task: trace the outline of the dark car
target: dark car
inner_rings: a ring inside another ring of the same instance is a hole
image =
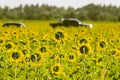
[[[4,22],[2,26],[5,27],[13,26],[20,27],[26,27],[26,25],[20,22],[5,22],[5,24]]]
[[[93,27],[92,24],[87,24],[83,23],[77,19],[72,18],[64,19],[64,18],[59,21],[60,22],[54,23],[50,23],[50,25],[54,28],[58,26],[63,26],[67,27],[72,26],[78,27],[79,26],[83,26],[92,28]]]

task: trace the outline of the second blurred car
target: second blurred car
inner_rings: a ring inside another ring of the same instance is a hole
[[[25,27],[27,26],[23,23],[19,22],[5,22],[5,24],[4,22],[2,26],[5,27],[13,26],[20,27]]]

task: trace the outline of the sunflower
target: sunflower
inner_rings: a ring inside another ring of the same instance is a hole
[[[47,52],[47,48],[43,46],[43,47],[40,48],[41,53],[46,53]]]
[[[31,62],[30,54],[27,54],[24,58],[24,60],[23,60],[25,64],[30,64]]]
[[[44,56],[42,55],[44,54],[41,54],[37,52],[38,53],[31,54],[30,59],[32,65],[36,66],[40,66],[42,64]]]
[[[106,40],[100,40],[97,44],[97,49],[102,50],[102,49],[106,49],[108,46],[108,44]]]
[[[59,40],[64,38],[64,33],[60,31],[59,31],[55,33],[55,37],[58,41]]]
[[[89,36],[88,39],[89,42],[92,42],[93,41],[93,37],[91,36]]]
[[[68,57],[68,61],[71,62],[75,62],[76,61],[76,57],[75,54],[69,54]]]
[[[115,40],[114,39],[110,38],[109,41],[109,42],[113,47]]]
[[[66,54],[62,53],[60,53],[59,56],[60,59],[65,59],[66,58]]]
[[[49,46],[39,46],[36,48],[36,52],[37,51],[44,55],[45,54],[51,54],[51,49],[50,51]]]
[[[25,55],[29,54],[29,50],[27,49],[22,49],[22,53]]]
[[[101,60],[103,58],[98,59],[100,58],[93,58],[93,61],[97,66],[98,64]]]
[[[89,42],[86,40],[88,39],[83,38],[81,39],[80,39],[79,43],[80,41],[80,45],[81,44]]]
[[[15,46],[16,47],[13,42],[6,42],[4,45],[5,49],[8,51],[12,50]]]
[[[19,35],[18,31],[14,31],[13,30],[12,35],[17,38],[19,37]]]
[[[86,29],[85,28],[81,28],[80,32],[82,35],[86,33]]]
[[[67,40],[67,36],[66,32],[62,31],[58,30],[60,31],[56,31],[54,34],[54,37],[56,41],[60,41],[60,44],[62,44]]]
[[[109,54],[112,56],[117,56],[119,53],[118,49],[111,49]]]
[[[22,61],[23,57],[24,57],[21,51],[22,50],[14,50],[10,52],[10,57],[11,61],[15,62],[19,63],[18,62]]]
[[[102,40],[99,44],[100,47],[102,48],[106,47],[106,43],[103,41]]]
[[[56,63],[56,64],[52,66],[51,71],[52,74],[54,74],[58,75],[62,73],[62,67],[60,63]]]
[[[5,44],[5,40],[2,38],[0,38],[0,44],[1,46]]]
[[[81,44],[78,48],[78,53],[79,57],[81,55],[89,55],[90,54],[92,49],[91,48],[89,44]]]
[[[3,34],[4,37],[9,37],[10,36],[10,32],[8,31],[4,31]]]
[[[47,33],[43,33],[45,34],[40,35],[40,40],[46,40],[48,36],[48,34]]]

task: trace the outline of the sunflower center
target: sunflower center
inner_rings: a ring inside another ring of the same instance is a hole
[[[58,72],[59,71],[59,67],[58,66],[54,66],[53,70],[54,72]]]
[[[100,41],[100,47],[103,48],[107,45],[106,44],[103,40],[101,43]]]
[[[42,53],[46,52],[47,51],[46,47],[41,47],[40,50]]]
[[[36,62],[40,60],[41,58],[41,56],[37,53],[32,55],[31,56],[31,60],[34,62]]]
[[[62,32],[58,32],[56,33],[55,34],[55,38],[59,40],[59,39],[63,39],[64,38],[64,34]]]
[[[17,52],[13,52],[12,54],[12,58],[15,60],[19,58],[20,56],[21,55]]]
[[[8,44],[7,43],[5,47],[8,49],[9,49],[13,46],[9,43]]]
[[[115,55],[116,53],[115,49],[114,51],[113,49],[111,52],[112,55]]]
[[[81,46],[79,51],[83,54],[87,54],[89,51],[88,47],[86,46]]]
[[[3,43],[3,40],[0,40],[0,43]]]
[[[74,59],[74,56],[73,55],[69,55],[69,59]]]

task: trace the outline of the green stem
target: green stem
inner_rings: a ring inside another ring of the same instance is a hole
[[[15,73],[14,80],[16,80],[17,72],[17,64],[16,61],[14,66],[15,68]]]

